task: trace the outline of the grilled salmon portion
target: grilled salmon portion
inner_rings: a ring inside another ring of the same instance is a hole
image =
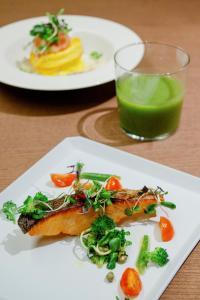
[[[27,233],[32,236],[40,235],[47,236],[54,236],[62,233],[64,234],[73,236],[80,235],[82,231],[83,231],[90,227],[92,223],[98,216],[100,212],[95,212],[93,208],[90,208],[87,212],[83,212],[83,205],[81,204],[63,208],[55,212],[51,212],[46,215],[43,219],[38,220],[34,220],[29,217],[21,215],[19,218],[18,223],[24,233]],[[113,203],[105,208],[105,214],[114,220],[116,224],[120,225],[125,222],[127,222],[147,219],[155,216],[155,213],[145,214],[145,208],[151,204],[156,203],[158,201],[155,195],[143,195],[145,196],[138,195],[139,190],[122,190],[117,192],[114,200],[113,198]],[[133,216],[127,216],[124,209],[134,207],[137,205],[140,209],[134,212]],[[52,200],[52,207],[57,207],[58,203],[56,202],[62,203],[63,199]]]

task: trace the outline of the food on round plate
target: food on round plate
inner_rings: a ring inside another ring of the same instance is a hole
[[[20,69],[27,72],[31,72],[43,75],[51,76],[64,75],[84,72],[95,68],[101,59],[102,54],[97,51],[93,51],[88,55],[84,54],[84,49],[80,38],[76,36],[70,36],[69,33],[72,30],[66,22],[64,18],[58,18],[64,12],[61,10],[55,15],[47,13],[48,18],[48,22],[37,24],[31,29],[30,34],[33,38],[32,42],[30,43],[31,49],[28,58],[22,60],[19,64]]]

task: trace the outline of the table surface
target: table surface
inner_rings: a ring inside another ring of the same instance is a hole
[[[58,92],[43,92],[31,91],[14,88],[0,84],[0,140],[1,144],[0,151],[0,190],[2,190],[15,179],[65,137],[81,135],[100,142],[192,174],[200,177],[200,106],[199,102],[200,86],[200,62],[199,57],[200,41],[199,37],[200,27],[200,0],[170,0],[166,1],[144,0],[109,0],[93,1],[89,0],[47,1],[33,1],[29,3],[24,0],[1,0],[0,21],[2,25],[26,18],[43,15],[45,11],[56,12],[59,8],[64,7],[67,14],[88,15],[110,19],[128,26],[139,34],[143,40],[160,41],[181,46],[191,54],[191,61],[187,85],[187,91],[183,109],[180,127],[174,135],[163,141],[151,142],[134,142],[126,137],[120,130],[117,115],[114,82],[98,87],[76,91]],[[165,300],[182,299],[200,299],[200,245],[197,245],[180,269],[160,299]]]

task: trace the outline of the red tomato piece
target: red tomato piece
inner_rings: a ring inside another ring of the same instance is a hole
[[[113,191],[121,190],[122,188],[122,186],[119,179],[117,177],[113,176],[111,176],[108,180],[106,185],[105,188],[107,190],[111,191],[115,190]]]
[[[72,173],[68,173],[66,174],[51,174],[50,176],[53,183],[58,187],[64,187],[71,186],[73,182],[76,178],[76,174]]]
[[[39,37],[35,37],[33,41],[34,44],[38,49],[41,45],[42,47],[45,43],[45,41]]]
[[[172,240],[172,239],[174,235],[174,229],[172,224],[170,220],[165,217],[161,216],[160,219],[159,225],[161,232],[162,240],[165,242]]]
[[[120,281],[120,285],[125,295],[130,297],[137,296],[138,296],[142,289],[142,283],[138,273],[135,269],[131,268],[127,268],[123,273]]]
[[[59,33],[58,35],[59,39],[57,43],[53,44],[50,48],[50,52],[51,52],[55,53],[65,49],[68,47],[69,47],[71,41],[69,36],[63,33]]]

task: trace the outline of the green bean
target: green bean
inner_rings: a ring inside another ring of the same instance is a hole
[[[100,181],[104,182],[105,181],[112,176],[114,176],[120,179],[120,177],[112,174],[95,173],[87,172],[83,172],[80,177],[83,179],[93,180]]]

